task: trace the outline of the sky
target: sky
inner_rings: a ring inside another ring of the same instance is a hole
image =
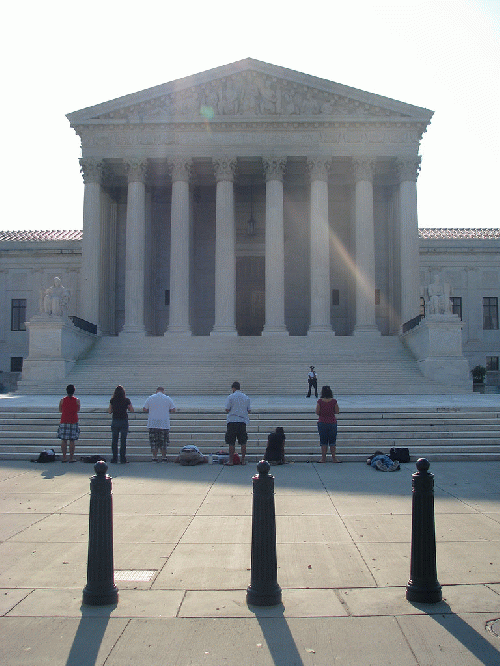
[[[0,48],[3,66],[4,102],[1,106],[2,135],[1,184],[3,205],[0,230],[77,229],[82,227],[83,182],[79,170],[80,142],[65,117],[67,113],[249,57],[433,110],[433,119],[421,143],[422,166],[418,182],[418,214],[420,227],[500,227],[499,185],[500,163],[500,0],[366,0],[289,3],[257,0],[241,3],[225,0],[158,1],[94,0],[78,3],[65,0],[29,0],[23,3],[10,2],[2,11],[4,28]]]

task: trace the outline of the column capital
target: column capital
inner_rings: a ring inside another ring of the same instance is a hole
[[[353,172],[354,178],[356,182],[363,181],[373,182],[373,178],[375,167],[375,160],[371,158],[365,157],[355,157],[352,162],[353,168]]]
[[[140,182],[144,183],[146,178],[147,164],[147,160],[139,158],[133,158],[125,160],[125,164],[128,180],[129,183],[134,182]]]
[[[310,175],[311,181],[316,180],[328,182],[328,175],[331,167],[332,161],[330,158],[316,157],[307,157],[307,165]]]
[[[266,177],[266,181],[273,180],[283,180],[287,159],[286,157],[263,157],[263,165]]]
[[[94,183],[100,184],[103,174],[104,164],[101,159],[93,158],[80,158],[79,160],[81,173],[85,184]]]
[[[416,182],[421,168],[421,156],[419,155],[413,157],[396,159],[396,170],[399,182],[407,181]]]
[[[226,181],[233,182],[236,168],[237,164],[237,159],[233,156],[223,156],[219,157],[214,157],[212,161],[213,161],[216,179],[217,182]]]
[[[184,182],[189,182],[191,176],[192,170],[192,158],[175,157],[168,160],[168,166],[173,182],[183,181]]]

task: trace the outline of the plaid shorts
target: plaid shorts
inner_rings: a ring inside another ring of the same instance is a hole
[[[78,440],[80,432],[80,429],[78,423],[61,423],[58,428],[57,437],[62,440]]]
[[[165,429],[151,428],[149,430],[149,439],[150,445],[152,450],[156,449],[160,449],[165,450],[169,441],[169,430]]]

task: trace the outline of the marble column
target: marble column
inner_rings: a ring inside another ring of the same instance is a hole
[[[145,190],[145,181],[147,164],[146,160],[137,159],[126,161],[128,180],[128,188],[126,222],[125,292],[125,322],[121,334],[145,335],[144,314],[145,247],[145,207],[146,203]]]
[[[176,158],[170,162],[172,182],[171,225],[170,283],[170,300],[168,333],[191,335],[191,331],[189,319],[190,291],[190,251],[191,225],[189,187],[189,181],[192,164],[192,159]]]
[[[401,324],[409,321],[419,314],[420,306],[419,246],[418,231],[416,182],[420,168],[420,156],[411,157],[397,160],[396,165],[399,185],[398,192],[399,233],[400,245],[399,249],[401,272]]]
[[[283,193],[283,179],[286,163],[286,157],[263,158],[263,163],[266,176],[266,216],[265,239],[265,323],[262,335],[274,335],[279,334],[288,335],[284,320],[285,304],[284,265],[284,216]]]
[[[99,299],[101,286],[100,282],[101,252],[101,183],[103,167],[103,161],[92,158],[81,158],[80,163],[84,184],[83,217],[82,262],[80,292],[80,314],[81,318],[91,323],[99,325]]]
[[[355,290],[356,300],[356,321],[353,335],[365,335],[369,334],[380,335],[376,325],[375,312],[375,253],[374,230],[373,193],[373,179],[374,163],[371,159],[362,157],[353,160],[355,183],[355,231],[356,253],[356,286]]]
[[[236,287],[235,231],[234,194],[233,184],[236,165],[236,157],[213,158],[216,180],[216,236],[215,259],[215,323],[210,335],[237,335],[235,321]]]
[[[329,250],[330,242],[328,208],[328,175],[331,165],[331,161],[323,158],[309,158],[307,162],[311,181],[310,188],[310,281],[311,299],[310,324],[307,335],[322,333],[333,333],[331,325],[330,308],[331,301],[330,266],[330,255]]]

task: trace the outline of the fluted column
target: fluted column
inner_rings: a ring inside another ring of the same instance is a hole
[[[263,158],[264,169],[266,176],[266,216],[265,239],[265,323],[262,335],[288,334],[285,324],[284,314],[285,310],[284,259],[284,216],[283,193],[283,179],[286,163],[286,157]]]
[[[416,183],[420,167],[420,155],[412,158],[396,160],[399,185],[399,194],[398,198],[400,234],[399,232],[400,246],[401,286],[401,324],[405,323],[418,315],[420,306],[419,252],[417,206],[417,196]]]
[[[210,335],[237,335],[235,323],[236,281],[235,236],[234,195],[233,186],[236,158],[232,157],[223,157],[213,159],[216,178],[216,237],[215,260],[215,323]]]
[[[311,300],[310,325],[308,331],[308,335],[320,333],[332,333],[330,310],[330,270],[328,200],[328,173],[332,162],[323,158],[309,158],[308,165],[311,180],[310,203],[310,280]]]
[[[103,167],[103,162],[93,158],[81,158],[80,163],[84,183],[82,260],[80,294],[81,311],[80,315],[83,319],[99,326],[99,310],[101,251],[101,183]]]
[[[356,250],[356,321],[353,335],[380,334],[376,326],[375,311],[375,253],[374,230],[373,195],[373,178],[374,162],[366,157],[353,160],[355,183],[355,228]]]
[[[179,333],[187,335],[192,335],[189,320],[190,277],[190,248],[191,228],[189,193],[189,180],[192,163],[192,159],[178,158],[170,162],[172,178],[171,230],[170,285],[170,300],[168,333]]]
[[[125,293],[125,321],[122,333],[145,335],[144,319],[144,290],[145,268],[145,181],[147,164],[145,160],[138,159],[126,161],[128,177],[128,189],[126,223]]]

